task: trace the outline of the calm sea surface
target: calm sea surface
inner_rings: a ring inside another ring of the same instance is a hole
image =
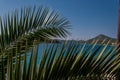
[[[105,46],[103,45],[95,45],[95,46],[91,44],[85,44],[87,45],[81,44],[71,44],[70,46],[69,42],[67,45],[66,43],[66,47],[65,45],[67,51],[69,47],[70,48],[72,49],[73,46],[78,46],[76,50],[76,51],[80,52],[82,50],[82,52],[83,53],[86,51],[91,51],[93,54],[96,50],[96,49],[100,48],[99,49],[97,52],[98,55],[102,49],[103,51],[104,47],[105,49],[103,54],[107,53],[109,49],[110,50],[112,50],[116,47],[115,46],[111,46],[109,45],[105,48]],[[48,43],[50,44],[43,43],[38,45],[38,50],[37,63],[38,65],[40,62],[40,60],[42,56],[43,51],[46,51],[46,48],[50,48],[52,44],[53,46],[54,45],[53,51],[58,48],[60,48],[61,49],[63,45],[63,43],[61,44],[55,43],[53,44]],[[29,63],[30,59],[29,61],[31,52],[30,50],[27,57],[28,58],[27,61],[28,65]],[[82,48],[83,48],[84,45],[84,47],[83,51]],[[113,54],[115,53],[114,51]],[[93,48],[93,46],[94,46],[94,47]],[[60,54],[60,53],[59,52],[59,54]]]

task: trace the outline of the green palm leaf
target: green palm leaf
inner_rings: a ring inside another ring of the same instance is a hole
[[[2,80],[4,80],[4,75],[6,73],[6,69],[8,71],[14,68],[12,67],[14,66],[10,66],[11,68],[7,68],[7,66],[9,67],[9,65],[7,65],[7,62],[12,60],[12,58],[9,60],[8,58],[12,56],[14,58],[15,56],[19,56],[21,54],[23,55],[25,53],[29,50],[29,48],[35,45],[46,40],[49,40],[53,38],[64,38],[71,33],[68,32],[69,27],[70,29],[70,25],[69,21],[65,18],[59,15],[59,14],[52,10],[47,7],[45,7],[39,6],[41,7],[27,8],[22,8],[19,13],[17,10],[15,11],[11,14],[9,14],[3,18],[1,16],[0,19],[0,74],[4,74],[2,75]],[[16,57],[16,60],[14,59],[15,62],[20,65],[20,63],[21,62],[17,61],[20,57]],[[17,74],[19,71],[20,70],[16,70],[15,75],[16,73],[16,77],[19,77],[19,75]],[[12,79],[13,77],[12,78],[10,77],[12,73],[6,78]],[[34,39],[37,42],[33,45]],[[26,56],[21,56],[22,58]],[[24,68],[25,70],[26,72],[26,68]],[[11,63],[13,62],[8,62]],[[27,48],[26,46],[27,44]],[[18,54],[19,52],[19,55]],[[23,77],[24,79],[24,76]]]
[[[85,79],[92,80],[111,79],[117,80],[118,76],[119,76],[118,71],[120,67],[120,56],[118,55],[116,55],[117,51],[115,47],[107,45],[108,44],[102,45],[93,44],[85,45],[84,44],[82,45],[77,42],[73,41],[71,42],[65,42],[61,44],[50,43],[43,47],[41,52],[38,49],[38,48],[43,45],[41,44],[38,46],[34,46],[31,51],[30,58],[27,58],[27,55],[25,55],[24,60],[19,59],[21,55],[19,56],[17,60],[19,60],[14,64],[7,64],[10,66],[17,64],[16,67],[17,68],[9,69],[7,72],[9,75],[12,74],[13,78],[15,79],[10,79],[9,77],[10,80],[16,80],[19,76],[19,80],[22,74],[22,79],[24,80],[28,79],[29,80],[81,80]],[[41,58],[36,57],[39,55],[39,57],[41,53],[42,54]],[[27,60],[29,60],[30,61],[28,65],[26,61]],[[14,72],[12,73],[10,73],[13,69]],[[37,61],[41,62],[39,63],[39,65]],[[16,79],[14,77],[15,76],[17,76]],[[10,60],[11,62],[13,61],[11,60]],[[15,74],[18,74],[18,77],[17,75]],[[17,70],[19,69],[20,71]],[[24,67],[23,65],[24,63]]]
[[[69,26],[69,21],[65,18],[60,16],[59,14],[54,11],[53,11],[47,7],[45,7],[39,6],[41,7],[27,8],[22,8],[20,12],[16,11],[10,15],[9,13],[4,19],[0,18],[0,28],[1,32],[0,39],[0,44],[1,48],[6,50],[21,42],[21,44],[24,44],[25,40],[28,40],[30,46],[34,40],[42,41],[47,40],[53,38],[64,38],[69,34],[71,34],[68,31],[70,24]]]

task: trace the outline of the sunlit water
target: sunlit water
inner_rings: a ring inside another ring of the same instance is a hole
[[[108,50],[112,49],[110,50],[112,50],[116,47],[114,46],[109,45],[105,48],[105,46],[103,45],[95,45],[94,48],[92,44],[86,44],[83,50],[82,49],[84,45],[85,44],[79,44],[78,51],[81,52],[81,49],[83,54],[85,51],[89,51],[87,52],[91,51],[93,54],[96,50],[96,48],[97,50],[99,46],[101,46],[99,50],[98,50],[96,54],[99,54],[101,50],[103,50],[104,47],[105,49],[103,55],[104,54],[108,52]],[[48,46],[49,48],[51,44],[49,43],[50,44],[42,43],[38,45],[38,51],[37,60],[37,64],[41,63],[40,62],[40,58],[41,59],[43,53]],[[31,53],[31,52],[30,50],[28,54],[27,55],[28,60],[27,58],[27,64],[29,64]],[[54,49],[56,49],[55,46],[56,48],[58,44],[57,43],[55,43],[51,45],[54,45]],[[61,48],[63,44],[59,44],[59,48]],[[66,49],[67,50],[69,46],[69,44],[67,44]],[[114,50],[113,54],[113,56],[115,52]],[[58,54],[60,54],[59,52]]]

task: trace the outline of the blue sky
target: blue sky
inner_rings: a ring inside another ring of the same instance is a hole
[[[89,39],[94,37],[100,34],[104,34],[108,36],[116,38],[117,36],[118,18],[118,0],[0,0],[0,15],[3,16],[9,12],[11,12],[15,10],[15,9],[19,9],[23,7],[25,7],[37,5],[37,6],[42,5],[47,6],[53,9],[54,10],[58,11],[59,13],[65,17],[71,22],[72,27],[73,28],[69,31],[73,34],[68,38],[73,39]]]

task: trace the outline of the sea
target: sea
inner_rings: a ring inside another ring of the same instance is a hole
[[[61,54],[61,51],[63,48],[64,47],[66,53],[69,49],[69,51],[73,49],[75,49],[72,51],[75,51],[71,54],[81,54],[79,53],[85,54],[89,54],[90,53],[98,55],[99,55],[102,51],[103,55],[108,54],[108,53],[110,50],[112,54],[115,55],[116,51],[116,47],[113,45],[99,44],[88,44],[82,43],[84,44],[78,43],[70,42],[64,43],[66,42],[62,43],[41,43],[39,44],[35,47],[29,50],[29,52],[27,54],[27,63],[28,65],[30,60],[31,54],[36,54],[32,52],[34,51],[38,51],[35,53],[39,53],[37,55],[37,64],[40,64],[40,61],[45,52],[47,52],[49,49],[50,55],[52,51],[54,52],[57,48],[58,52],[57,54],[59,54],[57,55]],[[97,52],[95,51],[98,50]]]

